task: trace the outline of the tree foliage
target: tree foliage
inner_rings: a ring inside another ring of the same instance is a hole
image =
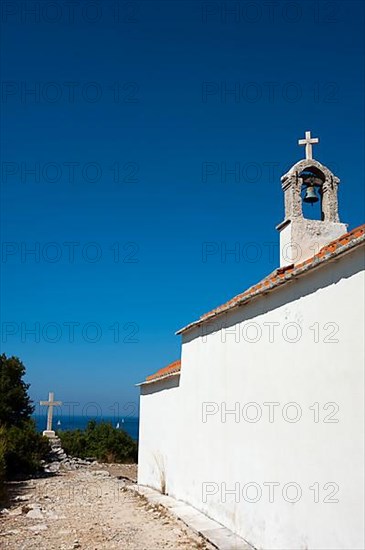
[[[36,432],[35,422],[30,418],[34,408],[28,394],[29,384],[24,383],[25,368],[22,362],[16,357],[7,358],[3,353],[0,357],[0,480],[16,478],[31,474],[40,469],[40,461],[45,458],[49,451],[49,441]]]
[[[125,431],[115,428],[109,423],[104,422],[98,423],[90,420],[85,430],[79,430],[61,431],[57,434],[60,438],[64,449],[67,454],[81,458],[93,457],[104,462],[112,462],[129,463],[137,461],[137,444]]]
[[[22,362],[16,357],[7,358],[3,353],[0,357],[0,425],[6,426],[21,426],[24,420],[28,420],[33,412],[34,408],[28,395],[29,384],[26,384],[22,379],[25,373],[25,368]]]

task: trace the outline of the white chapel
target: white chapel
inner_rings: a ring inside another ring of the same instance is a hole
[[[179,330],[182,339],[181,358],[150,376],[140,384],[140,426],[138,483],[158,490],[190,505],[230,530],[257,550],[364,550],[364,312],[365,294],[364,259],[365,225],[350,231],[340,220],[338,205],[339,178],[312,156],[312,145],[318,142],[307,131],[304,141],[306,158],[296,163],[281,179],[284,202],[284,220],[277,226],[280,242],[280,256],[277,269],[255,285]],[[305,219],[304,206],[312,203],[320,207],[319,220]]]

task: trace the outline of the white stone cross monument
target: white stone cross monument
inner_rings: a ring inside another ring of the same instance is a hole
[[[48,406],[47,424],[47,428],[44,432],[43,430],[43,435],[49,437],[55,437],[55,433],[52,429],[53,409],[56,406],[61,406],[63,402],[59,401],[54,401],[54,392],[49,392],[49,396],[48,401],[40,401],[40,405],[43,406]]]
[[[319,138],[311,138],[311,132],[306,130],[305,135],[305,139],[300,139],[298,142],[299,145],[305,145],[306,147],[305,152],[306,150],[306,159],[313,159],[312,152],[312,144],[320,143],[319,142]]]

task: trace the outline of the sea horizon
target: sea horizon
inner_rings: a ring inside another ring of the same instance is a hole
[[[107,422],[117,429],[122,429],[131,436],[133,440],[138,441],[139,431],[139,417],[107,416],[63,415],[54,414],[52,426],[54,431],[59,431],[74,430],[78,429],[83,430],[85,429],[89,421],[94,420],[99,423],[102,422]],[[32,417],[35,421],[37,431],[41,432],[46,429],[47,421],[47,414],[33,414]]]

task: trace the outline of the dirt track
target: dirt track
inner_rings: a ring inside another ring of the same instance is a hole
[[[106,467],[87,467],[74,471],[61,472],[55,476],[10,484],[12,503],[0,514],[0,548],[15,550],[27,549],[36,550],[69,550],[78,548],[88,550],[110,550],[114,549],[131,550],[184,549],[188,550],[213,548],[202,539],[189,530],[185,525],[168,514],[164,508],[151,506],[142,498],[127,489],[128,482],[123,476],[134,477],[135,473],[130,467],[117,466]]]

